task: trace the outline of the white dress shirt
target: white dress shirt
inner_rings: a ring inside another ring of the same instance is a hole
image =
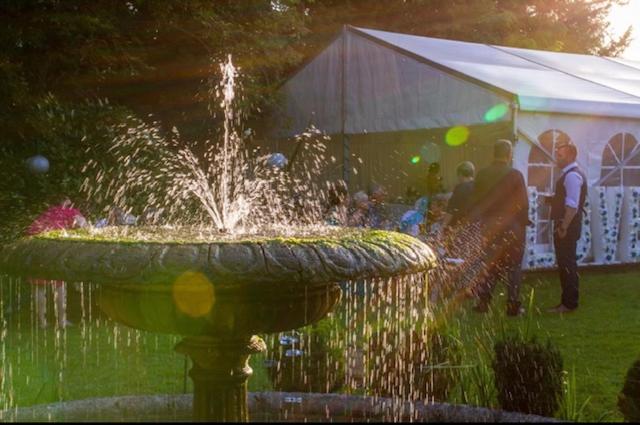
[[[564,181],[564,185],[566,194],[565,199],[565,206],[576,209],[579,207],[580,193],[583,182],[583,178],[579,173],[575,171],[570,171],[566,176]],[[576,167],[578,166],[577,162],[573,162],[562,169],[563,174],[572,168]]]

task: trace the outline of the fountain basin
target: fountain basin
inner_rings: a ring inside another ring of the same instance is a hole
[[[0,249],[0,270],[8,274],[73,282],[91,282],[100,284],[100,306],[114,320],[137,329],[190,336],[268,333],[297,328],[316,321],[325,316],[338,301],[340,292],[335,282],[416,273],[434,268],[436,258],[430,248],[415,238],[394,232],[342,229],[319,234],[293,238],[258,236],[234,240],[184,241],[175,242],[160,239],[157,232],[135,233],[139,240],[130,237],[97,235],[82,231],[49,233],[17,241]]]
[[[190,357],[193,363],[190,375],[194,383],[193,418],[199,421],[247,421],[246,381],[252,372],[248,364],[249,355],[266,350],[264,342],[253,334],[283,331],[301,327],[321,319],[333,308],[341,295],[337,282],[423,273],[435,267],[435,255],[427,245],[410,236],[394,232],[333,229],[321,233],[288,238],[269,236],[202,238],[193,241],[180,237],[169,239],[156,229],[137,229],[133,236],[82,231],[53,232],[17,241],[0,249],[0,271],[12,275],[71,282],[92,282],[100,286],[99,301],[101,309],[114,320],[134,328],[181,335],[185,337],[176,347],[177,351]]]
[[[200,272],[218,289],[236,289],[245,285],[311,285],[321,283],[415,273],[435,267],[435,256],[429,247],[415,238],[400,233],[383,231],[363,231],[344,229],[343,231],[295,238],[264,237],[242,238],[234,240],[196,242],[146,239],[93,237],[87,232],[52,232],[19,240],[0,249],[0,269],[7,274],[72,281],[90,281],[98,283],[126,283],[140,285],[169,285],[185,272]]]

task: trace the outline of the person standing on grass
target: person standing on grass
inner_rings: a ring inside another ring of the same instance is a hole
[[[553,313],[566,313],[574,311],[578,307],[579,291],[579,277],[577,271],[577,264],[576,251],[582,228],[582,213],[587,193],[587,180],[576,161],[578,151],[576,146],[570,142],[562,141],[557,144],[555,151],[557,167],[562,168],[562,174],[556,183],[553,196],[543,198],[551,207],[551,217],[554,227],[554,235],[553,239],[562,290],[561,303],[547,311]]]
[[[474,187],[475,167],[471,161],[464,161],[457,165],[456,171],[458,183],[454,188],[453,192],[448,202],[445,217],[443,221],[443,227],[454,226],[460,226],[465,221]]]
[[[484,268],[477,286],[473,290],[479,300],[473,310],[480,313],[487,312],[492,296],[493,289],[500,278],[505,278],[508,289],[507,316],[521,316],[524,312],[519,299],[520,286],[522,278],[521,267],[525,246],[525,231],[528,224],[528,197],[523,175],[511,166],[513,151],[512,143],[508,140],[502,139],[494,144],[494,160],[492,164],[478,172],[475,182],[469,214],[470,221],[478,223],[481,231]]]

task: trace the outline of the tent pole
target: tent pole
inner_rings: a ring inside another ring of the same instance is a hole
[[[349,188],[350,174],[350,143],[349,136],[345,134],[346,128],[346,97],[345,93],[346,89],[346,73],[347,69],[346,64],[346,47],[347,27],[345,24],[342,31],[342,45],[341,66],[342,70],[341,75],[341,130],[343,153],[343,180]]]
[[[513,144],[515,145],[518,141],[519,130],[518,127],[518,114],[519,106],[516,99],[515,99],[511,102],[511,106],[513,127],[512,129],[513,133],[512,138],[513,136]]]

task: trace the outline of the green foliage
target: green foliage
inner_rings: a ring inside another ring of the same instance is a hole
[[[209,116],[206,96],[196,97],[204,81],[212,72],[212,65],[232,54],[236,64],[242,68],[246,85],[252,88],[245,102],[257,106],[271,94],[285,72],[303,59],[294,44],[306,31],[304,10],[299,8],[297,0],[280,0],[276,9],[270,0],[224,0],[212,2],[205,0],[137,0],[125,1],[98,0],[88,3],[82,0],[16,0],[0,2],[0,41],[4,47],[0,55],[0,62],[6,60],[16,66],[34,94],[41,95],[48,92],[74,99],[89,97],[107,97],[115,103],[124,103],[143,116],[152,113],[163,121],[179,127],[183,135],[206,129]]]
[[[367,27],[426,36],[547,50],[614,55],[618,54],[630,43],[630,33],[609,41],[607,34],[609,25],[608,14],[612,5],[626,2],[626,0],[403,0],[376,2],[364,0],[316,0],[309,2],[312,32],[321,34],[334,33],[344,24]]]
[[[3,239],[12,239],[19,235],[34,217],[62,195],[67,195],[85,212],[91,212],[91,205],[80,201],[79,195],[80,187],[82,183],[81,168],[89,159],[87,148],[92,147],[92,154],[103,155],[109,147],[111,140],[115,135],[116,123],[126,119],[126,110],[120,107],[114,107],[101,101],[70,104],[62,101],[50,94],[40,98],[30,98],[31,105],[20,103],[26,115],[22,117],[25,121],[23,128],[29,134],[28,138],[15,134],[13,139],[8,135],[9,140],[0,145],[0,203],[2,234]],[[46,174],[35,174],[30,172],[26,166],[26,159],[37,154],[43,155],[49,160],[50,168]]]
[[[636,360],[627,372],[625,383],[618,397],[618,407],[627,422],[640,422],[640,360]]]
[[[563,377],[564,396],[561,402],[558,417],[564,420],[575,422],[584,422],[584,412],[592,397],[587,397],[580,405],[578,401],[578,392],[577,388],[575,367],[573,367],[571,374],[565,371]]]
[[[474,336],[472,344],[465,344],[466,353],[463,353],[463,359],[466,358],[473,362],[466,367],[462,367],[457,370],[457,394],[453,397],[453,401],[464,404],[487,407],[496,407],[496,389],[491,365],[493,354],[493,344],[495,337],[495,332],[484,332]]]
[[[454,397],[455,401],[467,404],[488,407],[498,407],[497,392],[492,364],[495,357],[495,345],[497,340],[505,340],[513,333],[521,340],[529,340],[533,334],[534,317],[533,319],[535,292],[532,288],[528,298],[527,315],[522,320],[514,321],[510,319],[506,321],[504,316],[497,315],[494,309],[488,316],[488,323],[484,323],[480,329],[471,333],[472,344],[467,344],[463,357],[468,359],[469,365],[458,370],[457,385],[457,390]],[[458,320],[451,321],[459,328],[464,325]],[[452,310],[446,313],[451,314]]]
[[[562,399],[562,358],[559,351],[549,340],[546,345],[542,345],[533,338],[526,341],[519,336],[509,336],[495,344],[495,358],[492,365],[494,373],[499,403],[504,410],[535,414],[551,417],[555,413]]]
[[[590,270],[581,276],[583,302],[580,309],[570,315],[552,315],[545,312],[548,307],[557,304],[562,289],[556,272],[526,273],[522,290],[527,294],[528,288],[535,287],[536,298],[533,306],[527,309],[534,316],[529,334],[543,341],[550,337],[562,354],[564,364],[575,366],[575,374],[570,367],[564,381],[572,388],[565,387],[565,399],[555,417],[570,420],[571,414],[567,415],[563,410],[563,405],[571,402],[570,392],[574,393],[573,412],[582,412],[582,418],[589,422],[612,421],[622,421],[623,417],[616,406],[618,394],[623,385],[626,372],[637,357],[637,344],[629,342],[640,341],[640,317],[637,313],[637,307],[640,302],[640,293],[637,289],[639,275],[637,269],[630,268],[625,271],[599,270]],[[514,332],[526,326],[527,317],[506,318],[502,307],[481,317],[470,310],[472,303],[468,302],[458,314],[464,346],[463,365],[481,365],[487,361],[490,368],[491,359],[486,360],[480,341],[491,341],[488,348],[493,358],[493,343],[502,332],[498,331],[502,322],[507,332]],[[486,406],[498,406],[495,397],[487,403],[480,403],[481,397],[471,373],[475,368],[458,369],[462,376],[459,380],[454,402]],[[506,297],[499,294],[500,299],[494,302],[501,307]],[[460,393],[463,385],[468,398],[464,399]],[[491,376],[489,382],[493,386],[493,376]]]
[[[426,348],[426,353],[422,353],[422,356],[426,357],[420,371],[422,372],[418,377],[418,387],[423,399],[432,398],[438,401],[447,401],[457,378],[456,368],[460,365],[461,359],[460,353],[461,349],[461,342],[457,336],[451,333],[440,331],[442,332],[431,332],[428,338],[428,344]]]

